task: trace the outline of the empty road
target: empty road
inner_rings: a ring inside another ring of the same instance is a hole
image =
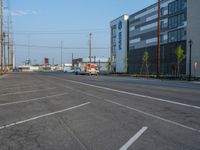
[[[148,79],[140,79],[128,77],[100,76],[78,76],[70,74],[54,73],[12,73],[0,79],[0,150],[127,150],[200,150],[200,84],[192,82],[165,81]]]

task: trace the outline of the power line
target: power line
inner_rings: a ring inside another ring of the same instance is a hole
[[[49,34],[56,35],[65,35],[67,34],[71,35],[72,34],[77,35],[88,34],[88,31],[80,30],[75,31],[69,30],[68,31],[64,30],[62,31],[15,31],[14,34],[25,34],[40,35],[44,35],[42,34],[46,35],[44,34],[51,35]],[[96,34],[102,34],[109,33],[109,29],[103,29],[99,30],[89,30]]]
[[[21,47],[26,47],[39,48],[43,48],[56,49],[60,49],[60,47],[58,46],[49,46],[35,45],[20,44],[14,44],[14,46]],[[84,50],[88,50],[88,47],[62,47],[62,49],[74,49],[81,50],[79,49]],[[108,47],[93,47],[93,49],[98,50],[105,50],[110,48]]]

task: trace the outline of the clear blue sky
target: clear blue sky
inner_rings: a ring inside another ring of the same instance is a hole
[[[30,45],[36,45],[54,47],[59,47],[62,40],[63,42],[63,47],[72,48],[70,49],[63,49],[63,63],[71,63],[71,53],[73,52],[75,58],[80,57],[88,57],[88,49],[76,49],[79,48],[88,48],[88,36],[89,32],[93,32],[93,42],[92,46],[99,48],[106,48],[100,50],[94,49],[92,54],[98,57],[108,57],[110,41],[109,36],[110,35],[109,26],[110,21],[124,14],[131,14],[139,10],[156,2],[158,0],[87,0],[15,0],[10,0],[11,9],[12,13],[13,26],[14,40],[16,45],[16,53],[17,65],[22,64],[23,61],[28,58],[28,51],[30,51],[30,57],[33,63],[42,63],[44,57],[50,58],[50,63],[53,57],[56,63],[60,63],[60,49],[56,48],[38,47],[25,47],[19,46],[19,44]]]

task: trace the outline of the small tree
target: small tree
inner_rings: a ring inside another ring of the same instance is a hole
[[[181,46],[178,46],[176,49],[175,53],[177,57],[177,74],[180,75],[180,65],[182,62],[186,57],[186,55],[185,55],[183,50]]]
[[[146,51],[145,51],[142,59],[143,63],[142,62],[141,72],[142,74],[143,67],[145,64],[145,70],[147,76],[149,73],[149,68],[148,70],[149,66],[149,53]]]

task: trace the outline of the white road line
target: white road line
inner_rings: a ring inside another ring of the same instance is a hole
[[[178,123],[177,122],[162,118],[162,117],[157,116],[150,113],[145,112],[134,108],[132,107],[127,106],[113,101],[106,99],[104,99],[104,101],[117,105],[123,107],[137,112],[142,114],[156,119],[161,120],[165,122],[167,122],[171,124],[173,124],[180,127],[190,130],[200,133],[200,130],[198,129],[193,128],[182,124]]]
[[[5,96],[19,94],[30,93],[34,92],[43,91],[54,89],[56,88],[54,87],[52,88],[41,89],[35,90],[25,91],[12,93],[0,94],[0,96]]]
[[[144,127],[138,131],[130,140],[129,138],[129,141],[122,146],[119,150],[126,150],[139,138],[148,128],[149,127]]]
[[[158,98],[145,95],[134,93],[123,91],[110,88],[106,87],[99,86],[85,83],[77,81],[69,80],[55,77],[51,76],[49,76],[56,79],[70,82],[79,84],[88,86],[97,88],[102,89],[109,91],[115,92],[123,94],[125,94],[133,96],[145,98],[157,101],[159,101],[163,102],[177,105],[191,108],[198,109],[200,110],[200,107],[198,106],[186,104],[184,103],[176,102],[169,100]]]
[[[88,96],[103,100],[110,103],[126,108],[137,112],[149,117],[160,120],[164,122],[168,122],[167,123],[175,125],[186,129],[191,130],[195,132],[199,132],[200,134],[200,130],[198,129],[193,128],[182,124],[180,123],[176,123],[178,122],[173,121],[157,116],[150,113],[139,110],[135,108],[131,107],[115,102],[111,100],[105,99],[95,95],[87,93],[81,91],[76,89],[70,88],[70,89],[81,93]],[[67,88],[69,88],[60,84],[59,85],[63,87]]]
[[[84,103],[79,105],[64,109],[50,113],[45,114],[31,118],[24,120],[13,123],[6,125],[0,127],[0,130],[11,127],[17,125],[32,121],[38,119],[46,117],[57,114],[62,113],[66,111],[68,111],[74,109],[79,108],[86,105],[90,104],[92,102],[86,102],[88,103]]]
[[[194,82],[191,83],[200,84],[200,82],[198,81]]]
[[[53,95],[43,97],[37,98],[26,100],[12,102],[8,103],[4,103],[0,104],[0,107],[3,106],[11,105],[16,104],[25,103],[34,101],[43,100],[43,99],[57,97],[62,96],[67,94],[69,93],[64,92],[66,93],[64,93]]]
[[[5,91],[5,90],[12,90],[12,89],[17,89],[17,88],[35,87],[36,88],[40,86],[44,86],[44,84],[40,84],[35,86],[35,85],[24,85],[24,86],[23,85],[13,86],[13,87],[7,87],[8,88],[0,89],[0,91]],[[36,87],[36,86],[38,86]]]

